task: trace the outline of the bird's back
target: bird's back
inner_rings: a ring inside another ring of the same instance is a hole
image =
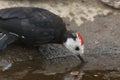
[[[1,31],[10,32],[17,34],[17,35],[26,37],[26,39],[28,39],[32,41],[41,41],[41,43],[44,43],[52,41],[54,38],[57,42],[57,39],[60,40],[59,37],[62,36],[65,31],[66,31],[65,24],[62,19],[58,16],[47,10],[39,8],[27,7],[15,7],[17,8],[13,8],[1,9],[0,12],[0,29]]]

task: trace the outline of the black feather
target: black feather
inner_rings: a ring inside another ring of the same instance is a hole
[[[51,43],[62,43],[63,40],[60,38],[63,38],[64,34],[66,31],[65,23],[63,21],[60,17],[49,11],[44,9],[32,7],[14,7],[16,8],[12,8],[2,9],[0,11],[0,30],[4,32],[4,31],[8,33],[11,32],[16,34],[20,36],[19,37],[20,38],[26,42],[30,44],[36,44],[40,43],[38,44]],[[22,36],[24,36],[24,39],[21,37]]]

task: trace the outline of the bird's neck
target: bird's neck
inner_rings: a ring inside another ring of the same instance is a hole
[[[67,31],[63,34],[61,42],[63,45],[67,40],[67,39],[72,37],[72,35],[70,31]]]
[[[62,44],[63,44],[68,40],[66,39],[71,38],[72,35],[70,31],[65,31],[63,34],[62,32],[60,36],[55,38],[53,41],[53,43]]]

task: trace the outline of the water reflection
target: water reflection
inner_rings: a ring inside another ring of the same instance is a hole
[[[78,66],[73,68],[70,68],[69,69],[69,66],[67,70],[66,67],[64,67],[60,66],[62,67],[58,69],[57,67],[52,67],[52,70],[50,66],[49,70],[47,66],[47,68],[39,65],[35,63],[31,65],[31,61],[29,64],[29,62],[25,62],[25,63],[20,62],[16,64],[14,64],[14,66],[12,68],[6,71],[1,74],[2,76],[0,79],[2,78],[2,80],[8,79],[8,80],[12,79],[13,80],[20,80],[18,79],[25,80],[80,80],[84,74],[83,72],[78,70]]]
[[[72,79],[76,78],[76,80],[78,80],[82,77],[79,76],[83,75],[80,73],[83,73],[78,71],[81,65],[79,64],[72,64],[73,60],[75,60],[73,61],[77,60],[77,57],[72,55],[73,56],[63,57],[61,58],[47,59],[44,57],[43,59],[43,57],[38,59],[38,58],[31,60],[25,61],[21,61],[13,63],[13,65],[10,69],[5,71],[1,73],[2,77],[1,75],[0,80],[4,80],[6,79],[11,80],[9,79],[16,80],[20,79],[23,80],[74,80]],[[70,60],[69,61],[68,63],[68,58],[69,59],[72,59]],[[76,70],[75,72],[73,71]]]

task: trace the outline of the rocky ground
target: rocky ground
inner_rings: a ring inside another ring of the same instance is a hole
[[[73,0],[64,0],[66,1],[58,0],[50,0],[46,1],[42,0],[36,0],[32,1],[28,0],[16,1],[18,0],[1,0],[0,3],[0,8],[12,7],[21,6],[29,6],[45,8],[62,17],[66,24],[68,29],[80,32],[83,37],[85,41],[85,54],[88,61],[88,62],[82,69],[80,68],[81,64],[78,57],[70,52],[60,45],[55,45],[57,44],[51,45],[45,45],[40,47],[40,52],[38,52],[35,48],[29,47],[27,47],[27,48],[22,45],[16,43],[16,44],[9,45],[9,47],[3,51],[0,52],[0,80],[35,80],[33,79],[40,80],[79,80],[82,76],[82,75],[86,74],[84,79],[91,79],[88,75],[94,75],[91,77],[101,76],[101,75],[105,73],[104,77],[107,80],[111,77],[117,76],[115,78],[115,79],[119,77],[120,73],[120,62],[119,64],[120,58],[120,36],[119,38],[120,33],[119,28],[120,30],[120,15],[119,11],[120,11],[118,8],[116,9],[104,4],[104,3],[100,1],[106,1],[104,0]],[[73,70],[78,70],[72,74],[73,73],[68,73]],[[71,75],[77,76],[77,78],[73,79],[75,78]],[[44,75],[50,75],[51,73],[51,76],[47,76],[47,77]],[[96,80],[96,78],[94,78],[91,80]],[[112,1],[113,0],[106,0],[108,1]],[[118,1],[119,0],[115,0],[113,1]],[[100,71],[98,70],[102,70],[102,72]],[[85,72],[81,71],[84,70]],[[57,74],[54,76],[52,75]],[[60,73],[58,74],[55,73]],[[98,79],[102,80],[103,78],[102,79]]]

